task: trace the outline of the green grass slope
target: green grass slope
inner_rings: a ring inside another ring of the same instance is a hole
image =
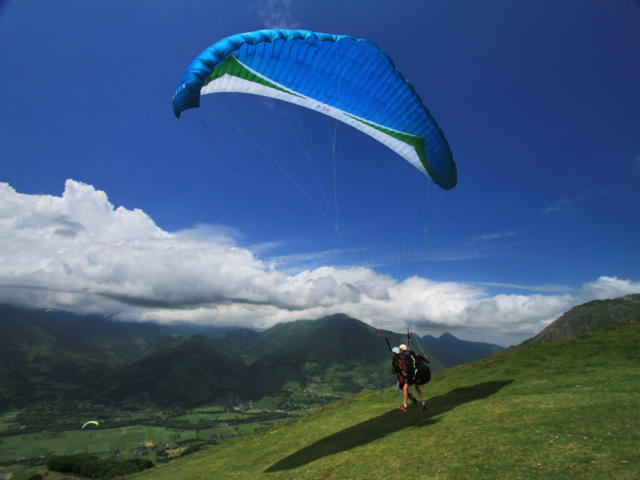
[[[640,316],[640,294],[631,294],[613,299],[591,301],[577,306],[565,313],[545,328],[542,332],[522,343],[528,345],[545,342],[553,339],[572,337],[632,319]]]
[[[423,414],[415,406],[406,414],[394,408],[401,397],[391,388],[379,391],[368,391],[314,411],[303,417],[238,438],[131,477],[137,479],[360,479],[383,478],[460,479],[526,479],[591,478],[636,479],[640,474],[640,318],[572,339],[555,340],[527,348],[514,348],[483,360],[437,373],[425,389],[429,407]]]

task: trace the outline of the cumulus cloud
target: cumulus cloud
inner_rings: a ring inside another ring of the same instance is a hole
[[[465,338],[474,338],[506,344],[516,342],[533,335],[572,306],[597,298],[609,298],[640,291],[640,282],[604,276],[575,289],[555,290],[540,289],[529,295],[488,295],[485,285],[434,281],[414,276],[401,282],[368,268],[324,266],[300,271],[282,270],[283,256],[276,261],[260,256],[269,251],[269,245],[259,244],[254,248],[239,246],[243,234],[228,226],[198,225],[191,229],[175,232],[166,232],[141,210],[113,206],[105,193],[81,182],[67,180],[62,196],[20,194],[5,183],[0,183],[0,302],[43,308],[67,309],[81,313],[101,313],[122,320],[168,322],[178,321],[266,328],[278,323],[344,312],[380,328],[402,331],[408,323],[421,332],[453,330]],[[303,258],[328,259],[327,251]]]

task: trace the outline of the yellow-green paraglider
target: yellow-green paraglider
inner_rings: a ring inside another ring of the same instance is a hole
[[[91,420],[86,422],[82,425],[81,430],[83,430],[89,425],[94,425],[97,427],[99,427],[99,422],[96,420]]]

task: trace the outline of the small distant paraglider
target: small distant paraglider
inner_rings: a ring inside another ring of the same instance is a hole
[[[86,422],[82,425],[81,430],[83,430],[89,425],[94,425],[97,427],[99,427],[99,422],[96,420],[91,420]]]

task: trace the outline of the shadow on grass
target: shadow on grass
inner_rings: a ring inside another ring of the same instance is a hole
[[[427,400],[428,409],[424,412],[420,412],[417,406],[410,407],[409,413],[404,413],[399,410],[395,409],[356,425],[352,426],[315,442],[280,460],[265,470],[266,473],[298,468],[321,458],[357,447],[379,439],[408,427],[420,427],[429,425],[439,422],[435,417],[448,411],[464,403],[488,397],[513,381],[512,380],[479,383],[473,386],[457,388],[444,395],[437,396]]]

